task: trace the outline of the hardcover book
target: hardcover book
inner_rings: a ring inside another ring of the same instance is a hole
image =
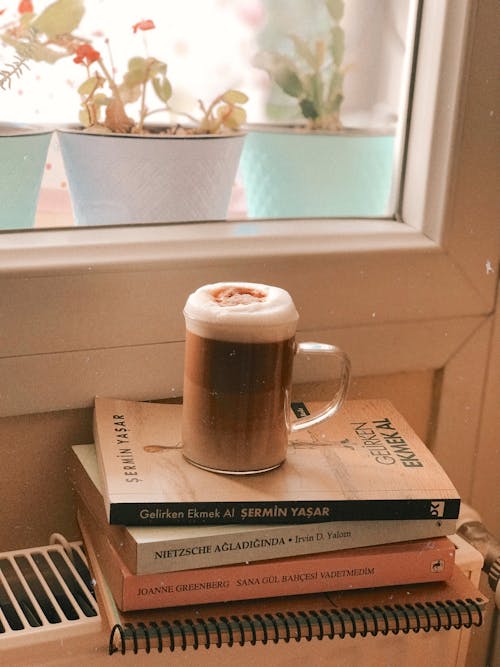
[[[83,504],[91,513],[101,532],[105,534],[132,573],[143,574],[200,568],[203,567],[277,558],[312,553],[449,535],[454,534],[456,521],[451,519],[432,520],[327,522],[323,523],[254,525],[242,524],[186,526],[132,527],[110,525],[107,520],[102,493],[101,483],[94,446],[79,445],[73,448],[70,473],[78,504]]]
[[[84,507],[79,507],[78,520],[87,550],[94,549],[117,606],[122,611],[126,611],[210,603],[351,589],[367,588],[445,580],[453,573],[455,546],[446,537],[350,550],[345,550],[248,563],[166,573],[135,575],[130,572],[114,548]]]
[[[286,461],[279,467],[263,474],[245,475],[225,475],[202,470],[188,463],[183,457],[180,432],[182,405],[147,403],[96,397],[94,414],[94,434],[108,520],[111,524],[136,525],[168,525],[252,523],[311,523],[360,520],[457,519],[460,503],[458,492],[432,454],[388,400],[368,400],[348,401],[334,417],[310,429],[297,432],[289,446]],[[296,414],[306,414],[317,409],[315,405],[295,404]]]

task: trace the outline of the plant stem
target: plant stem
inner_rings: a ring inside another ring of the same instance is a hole
[[[144,122],[147,114],[145,102],[146,92],[146,85],[147,79],[142,85],[141,99],[140,110],[140,114],[138,128],[141,134],[144,127]]]
[[[110,88],[116,100],[124,107],[118,87],[115,82],[113,78],[103,62],[102,58],[99,58],[97,61],[103,72]]]
[[[204,113],[203,119],[199,123],[201,127],[205,127],[209,132],[217,131],[220,126],[220,121],[214,129],[211,129],[210,119],[212,111],[217,104],[222,100],[222,96],[217,96],[211,103],[206,110],[203,103],[200,99],[199,102],[200,107]]]
[[[197,125],[198,121],[195,117],[190,114],[186,112],[177,111],[168,107],[165,107],[164,111],[167,111],[176,115],[182,116],[187,118]]]
[[[98,80],[92,90],[87,96],[85,100],[83,100],[82,104],[86,109],[89,116],[89,126],[96,124],[97,120],[96,108],[94,103],[92,103],[93,98],[97,89],[98,89],[99,85]]]

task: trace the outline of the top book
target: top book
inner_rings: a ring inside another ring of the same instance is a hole
[[[280,467],[268,472],[249,475],[228,475],[210,472],[197,468],[183,458],[181,439],[182,405],[137,402],[96,396],[94,414],[94,436],[108,519],[111,524],[134,525],[175,525],[257,523],[297,523],[364,520],[457,519],[460,503],[458,492],[432,454],[388,400],[349,400],[334,417],[310,429],[298,432],[290,442],[286,460]],[[296,403],[292,406],[297,417],[316,410],[317,404]]]

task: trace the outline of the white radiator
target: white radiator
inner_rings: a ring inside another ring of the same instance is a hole
[[[73,636],[100,627],[101,621],[81,542],[69,543],[56,535],[48,546],[13,551],[0,554],[0,650],[68,636]]]

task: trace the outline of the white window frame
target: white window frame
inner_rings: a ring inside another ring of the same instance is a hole
[[[301,314],[299,337],[336,342],[351,354],[355,375],[443,368],[458,348],[479,329],[494,309],[497,264],[496,221],[487,216],[472,219],[483,231],[476,236],[469,216],[476,212],[458,210],[465,194],[450,187],[458,181],[472,192],[479,176],[464,158],[479,159],[474,145],[464,148],[462,139],[467,87],[458,85],[470,78],[470,37],[478,9],[478,0],[424,0],[420,37],[424,55],[417,64],[401,220],[307,220],[209,223],[135,227],[14,232],[0,235],[0,417],[91,406],[95,393],[149,400],[182,393],[183,304],[188,293],[201,284],[230,278],[280,284],[292,293]]]

